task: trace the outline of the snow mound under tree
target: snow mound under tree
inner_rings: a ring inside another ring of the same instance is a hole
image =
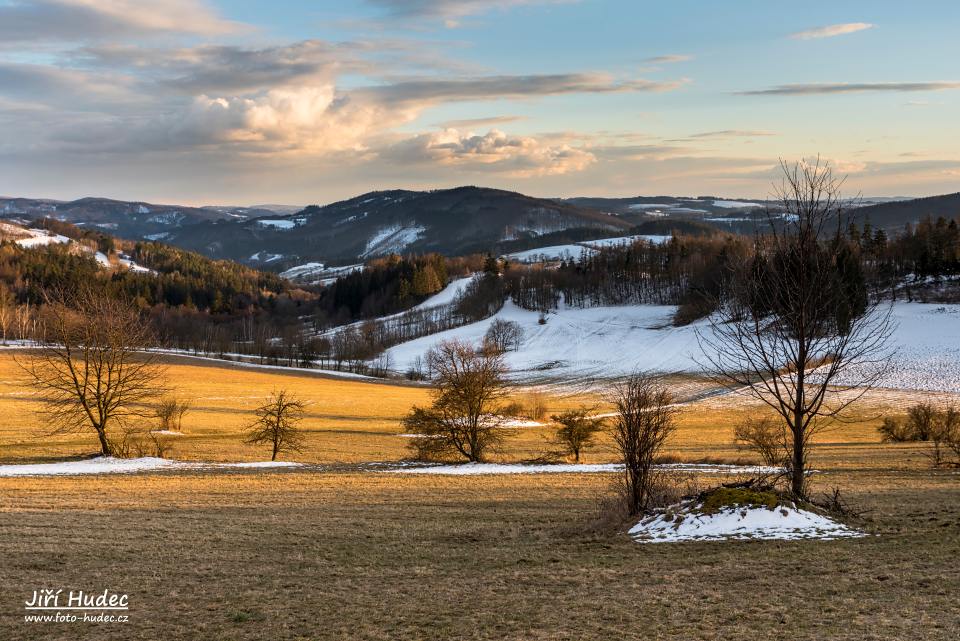
[[[642,520],[628,531],[637,542],[646,543],[699,541],[750,540],[786,540],[817,539],[825,540],[866,536],[860,532],[819,513],[798,507],[791,502],[780,501],[773,493],[765,493],[721,490],[705,497],[688,500],[664,509]]]

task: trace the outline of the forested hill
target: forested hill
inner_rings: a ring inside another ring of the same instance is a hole
[[[194,225],[170,232],[167,241],[211,256],[228,258],[272,268],[285,268],[311,261],[336,264],[358,262],[395,253],[439,253],[450,256],[489,251],[504,241],[538,238],[551,233],[574,229],[590,229],[613,235],[628,230],[632,225],[616,216],[564,203],[501,190],[476,187],[459,188],[419,192],[403,190],[373,192],[325,206],[310,206],[293,215],[238,221],[214,221]]]
[[[875,228],[881,228],[891,231],[902,231],[906,224],[916,224],[927,218],[935,220],[942,217],[948,220],[960,217],[960,192],[951,194],[868,205],[861,207],[853,212],[855,221],[861,224],[868,222]]]

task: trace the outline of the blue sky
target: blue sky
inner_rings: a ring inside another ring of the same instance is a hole
[[[323,203],[375,189],[488,185],[544,196],[670,194],[751,197],[767,195],[779,158],[794,160],[820,155],[847,177],[847,192],[871,195],[924,195],[957,191],[960,184],[960,40],[960,4],[951,2],[810,2],[800,6],[766,2],[623,2],[608,0],[366,0],[355,2],[279,2],[176,0],[0,0],[0,194],[71,198],[88,195],[182,203]]]

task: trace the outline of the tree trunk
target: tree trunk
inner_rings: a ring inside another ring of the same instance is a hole
[[[805,499],[805,432],[801,426],[803,418],[801,413],[797,411],[794,417],[794,425],[792,430],[793,436],[793,447],[792,478],[791,489],[792,493],[796,499]]]
[[[106,436],[105,429],[98,427],[96,429],[99,440],[101,446],[102,456],[112,456],[112,449]]]

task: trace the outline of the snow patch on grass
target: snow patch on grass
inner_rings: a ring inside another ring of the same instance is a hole
[[[0,465],[0,477],[43,476],[131,473],[149,471],[167,471],[236,468],[295,467],[303,464],[293,462],[279,461],[269,461],[226,463],[180,461],[153,457],[125,459],[110,457],[98,457],[92,459],[51,463]]]

